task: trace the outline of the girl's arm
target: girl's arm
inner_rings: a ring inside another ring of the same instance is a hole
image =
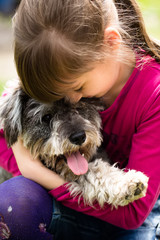
[[[84,205],[82,197],[80,203],[77,198],[72,198],[70,194],[65,185],[49,192],[53,196],[64,205],[80,212],[93,216],[117,226],[126,229],[133,229],[137,228],[142,225],[145,220],[151,211],[157,199],[160,194],[160,95],[158,96],[148,105],[148,110],[146,110],[146,106],[148,102],[142,110],[144,114],[141,114],[141,121],[134,135],[133,135],[131,152],[130,153],[128,164],[126,167],[128,169],[134,169],[138,171],[141,171],[146,174],[149,178],[148,188],[146,196],[129,204],[129,205],[116,209],[112,209],[107,203],[102,210],[96,203],[94,208]]]
[[[154,146],[155,139],[155,135],[153,138],[152,129],[154,134],[157,129],[153,127],[148,133],[144,134],[144,139],[139,139],[142,137],[141,135],[144,129],[140,132],[134,135],[132,151],[130,157],[129,163],[125,168],[132,169],[144,172],[149,178],[148,188],[146,196],[129,204],[129,205],[122,207],[118,207],[118,209],[112,209],[110,205],[106,204],[102,210],[97,204],[94,205],[95,209],[89,206],[85,206],[82,197],[79,202],[79,197],[73,198],[65,185],[61,186],[60,187],[49,192],[56,200],[62,202],[62,204],[75,210],[98,218],[112,224],[125,229],[134,229],[140,227],[143,223],[149,214],[153,207],[160,193],[160,145],[158,141],[157,142]],[[144,146],[146,142],[152,140],[153,145],[148,143],[148,145]],[[160,116],[159,118],[159,130],[160,128]],[[158,134],[156,139],[158,140]],[[151,146],[153,147],[151,150]],[[160,132],[159,137],[160,139]]]
[[[45,188],[49,190],[56,188],[65,183],[64,179],[63,179],[58,175],[52,171],[46,168],[41,162],[38,158],[34,160],[30,153],[23,145],[22,140],[19,139],[17,143],[15,143],[12,147],[13,152],[17,162],[19,168],[23,176],[32,180],[38,183]]]

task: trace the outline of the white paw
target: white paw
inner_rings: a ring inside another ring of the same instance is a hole
[[[126,176],[126,185],[123,192],[123,197],[122,197],[119,205],[122,206],[124,206],[136,200],[145,196],[148,185],[148,181],[149,179],[146,175],[141,172],[137,171],[137,172],[134,170],[130,170],[130,171],[126,173],[125,178]]]

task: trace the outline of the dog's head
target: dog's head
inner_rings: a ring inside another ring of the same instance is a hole
[[[57,170],[59,174],[63,171],[62,166],[66,165],[67,161],[68,166],[73,173],[77,175],[84,174],[87,170],[89,161],[95,153],[97,148],[101,143],[101,120],[98,111],[104,108],[99,101],[94,99],[86,100],[88,99],[83,99],[76,104],[72,104],[63,100],[55,102],[49,104],[41,103],[29,97],[19,85],[18,87],[13,88],[4,96],[0,100],[0,127],[3,128],[9,147],[13,145],[17,141],[20,136],[23,140],[24,146],[28,148],[35,157],[39,157],[44,160],[44,161],[47,166]]]

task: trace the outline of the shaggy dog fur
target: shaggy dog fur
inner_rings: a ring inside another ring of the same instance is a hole
[[[84,202],[92,206],[96,200],[102,208],[105,203],[110,204],[115,207],[127,205],[128,203],[145,196],[148,182],[148,177],[141,172],[130,170],[126,172],[117,168],[116,165],[111,165],[104,151],[99,148],[102,142],[101,129],[101,121],[98,110],[103,110],[103,106],[99,100],[92,99],[92,100],[83,99],[76,104],[72,104],[63,100],[49,104],[41,103],[27,96],[19,85],[15,88],[10,88],[7,94],[0,99],[0,127],[4,129],[5,136],[9,147],[13,145],[20,136],[23,140],[24,146],[29,149],[33,157],[39,157],[47,167],[51,169],[60,175],[69,182],[68,185],[73,196],[83,196]]]

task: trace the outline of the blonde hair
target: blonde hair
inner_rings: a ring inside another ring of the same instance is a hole
[[[102,60],[109,55],[109,45],[104,47],[104,33],[106,26],[113,26],[120,32],[122,39],[120,59],[124,61],[129,62],[127,50],[131,49],[136,51],[137,53],[141,53],[143,48],[143,54],[149,54],[159,61],[160,57],[160,47],[150,39],[146,32],[140,10],[135,0],[45,0],[22,0],[14,17],[14,37],[15,41],[14,50],[15,61],[18,73],[24,89],[30,96],[44,102],[54,101],[64,97],[64,87],[72,82],[72,79],[90,70],[91,63]]]

